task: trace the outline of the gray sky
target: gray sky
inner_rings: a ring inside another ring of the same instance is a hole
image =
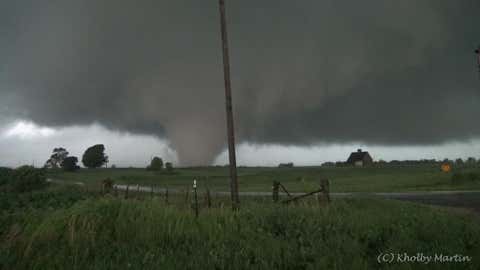
[[[335,160],[360,146],[372,148],[387,159],[400,159],[413,157],[474,156],[478,149],[480,104],[480,86],[473,50],[480,42],[480,2],[475,0],[451,1],[447,0],[361,1],[346,0],[324,1],[245,0],[227,2],[232,60],[232,77],[236,127],[240,159],[247,163],[284,160],[298,160],[305,164],[320,161],[318,157]],[[18,120],[35,123],[40,130],[46,126],[55,133],[29,138],[12,133],[0,137],[0,164],[15,164],[48,154],[51,148],[63,145],[79,156],[89,143],[104,143],[121,165],[143,165],[154,152],[167,155],[182,165],[221,163],[225,142],[223,83],[217,1],[157,1],[150,0],[128,1],[47,1],[18,0],[0,2],[0,127],[6,134]]]

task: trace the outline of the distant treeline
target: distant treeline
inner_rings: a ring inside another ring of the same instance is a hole
[[[44,166],[45,169],[62,169],[69,172],[75,172],[81,168],[77,164],[79,160],[74,156],[70,156],[66,148],[60,147],[54,148],[50,158],[46,162]],[[87,149],[83,155],[82,162],[85,167],[91,169],[103,167],[108,168],[109,157],[105,153],[106,147],[102,144],[97,144]],[[159,157],[153,157],[146,169],[150,171],[160,171],[164,170],[169,173],[173,172],[174,168],[172,162],[165,162]],[[111,165],[111,169],[116,169],[117,165]]]
[[[427,165],[438,166],[446,163],[452,165],[465,167],[469,167],[480,166],[480,160],[473,157],[469,157],[468,159],[464,160],[460,158],[453,160],[447,159],[441,160],[431,159],[409,160],[398,160],[386,161],[382,160],[374,161],[371,166],[412,166]],[[345,162],[326,162],[322,164],[322,167],[342,167],[353,166]]]

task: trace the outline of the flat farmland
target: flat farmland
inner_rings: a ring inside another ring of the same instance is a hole
[[[444,190],[480,190],[480,179],[472,180],[452,181],[452,175],[458,172],[466,174],[480,175],[480,168],[471,168],[455,169],[450,173],[445,173],[435,166],[406,166],[404,167],[376,167],[364,168],[342,167],[306,167],[284,168],[262,167],[240,167],[238,170],[240,191],[245,192],[249,191],[264,192],[271,191],[272,181],[280,181],[290,192],[305,192],[317,188],[321,179],[329,178],[332,192],[396,192]],[[200,189],[208,187],[212,191],[229,191],[229,172],[227,167],[200,167],[198,168],[178,168],[172,173],[148,171],[140,168],[112,169],[82,169],[74,173],[58,172],[50,172],[48,176],[50,179],[73,183],[80,182],[88,186],[99,186],[102,180],[109,178],[113,180],[118,184],[141,185],[182,190],[188,188],[194,179],[198,181]]]

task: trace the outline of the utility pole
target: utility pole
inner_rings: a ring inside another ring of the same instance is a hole
[[[231,81],[230,80],[230,65],[228,44],[227,27],[226,23],[225,6],[225,0],[219,0],[221,31],[223,54],[223,63],[224,73],[225,89],[226,105],[227,127],[228,148],[229,152],[230,173],[231,183],[231,192],[232,206],[234,209],[238,209],[240,204],[238,190],[237,172],[236,163],[235,141],[234,130],[234,125],[232,107]]]

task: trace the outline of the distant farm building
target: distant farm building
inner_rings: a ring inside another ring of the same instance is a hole
[[[357,152],[352,152],[346,163],[350,165],[358,166],[359,167],[371,165],[373,164],[373,160],[369,153],[367,152],[362,151],[362,149],[358,149]]]
[[[281,168],[293,168],[294,166],[295,165],[291,162],[289,163],[280,163],[278,167]]]

